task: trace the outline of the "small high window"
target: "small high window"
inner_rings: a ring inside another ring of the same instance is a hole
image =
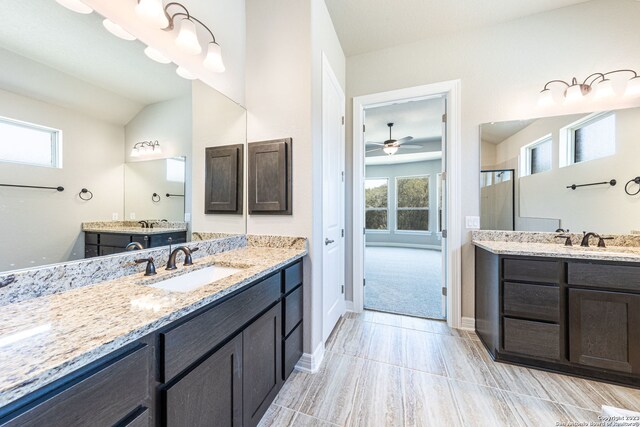
[[[61,131],[42,126],[27,123],[4,118],[0,118],[0,161],[36,166],[55,167],[61,167],[60,155],[61,149]]]
[[[365,179],[365,205],[366,209],[365,218],[365,226],[367,230],[379,231],[388,230],[388,199],[389,195],[388,188],[388,178],[377,178],[375,179]]]
[[[521,148],[522,169],[523,176],[535,174],[547,171],[552,168],[552,135],[548,135]]]
[[[615,154],[616,126],[615,113],[606,112],[591,115],[560,130],[561,143],[561,166],[566,166],[577,163],[589,161],[609,156]]]

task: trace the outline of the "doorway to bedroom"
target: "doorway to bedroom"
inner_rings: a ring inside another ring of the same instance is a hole
[[[364,188],[365,198],[364,309],[435,319],[446,319],[446,304],[444,292],[442,242],[444,198],[443,189],[443,148],[445,97],[439,97],[401,102],[365,109],[365,173]]]

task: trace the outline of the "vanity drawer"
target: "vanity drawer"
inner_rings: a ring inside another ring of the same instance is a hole
[[[507,280],[524,281],[544,283],[558,283],[560,275],[560,270],[561,266],[560,262],[554,261],[528,260],[524,259],[503,259],[503,278]]]
[[[262,312],[280,299],[281,275],[277,274],[264,280],[224,302],[204,312],[168,331],[161,334],[162,349],[164,357],[164,382],[167,382],[206,354]]]
[[[111,234],[102,233],[100,236],[100,245],[103,245],[116,247],[120,247],[125,248],[131,241],[131,236],[122,234]]]
[[[284,288],[283,292],[287,293],[303,282],[303,266],[302,261],[298,261],[297,263],[285,269],[284,274]]]
[[[288,337],[283,341],[283,379],[286,380],[292,372],[303,353],[302,349],[303,341],[303,325],[301,322]]]
[[[85,232],[85,244],[98,244],[98,234],[96,233]]]
[[[560,359],[560,344],[559,340],[560,330],[560,325],[515,319],[504,317],[504,351],[530,356],[556,360]]]
[[[560,294],[559,287],[555,285],[539,285],[505,282],[503,290],[503,298],[504,304],[503,309],[505,314],[514,316],[527,318],[535,320],[540,320],[558,322],[559,318],[559,300]]]
[[[592,286],[620,290],[627,290],[640,292],[640,267],[602,264],[588,263],[568,263],[568,281],[569,285],[573,285]]]
[[[286,296],[284,302],[284,320],[283,324],[284,334],[286,337],[302,319],[303,315],[303,287],[299,286],[296,290]]]
[[[169,245],[171,243],[172,245],[181,244],[186,242],[186,232],[177,232],[175,233],[153,234],[149,235],[149,247],[156,247]]]

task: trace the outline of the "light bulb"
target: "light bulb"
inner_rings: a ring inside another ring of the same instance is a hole
[[[59,4],[75,12],[83,14],[89,14],[93,12],[93,9],[79,0],[56,0]]]
[[[594,97],[596,99],[600,99],[610,97],[615,95],[612,83],[612,81],[608,79],[604,79],[597,84]]]
[[[162,0],[139,0],[135,8],[136,14],[150,24],[162,29],[167,28],[169,24],[169,22],[164,10]]]
[[[131,152],[131,157],[139,157],[140,153],[139,149],[137,148],[133,148]]]
[[[221,73],[225,71],[225,66],[222,59],[221,50],[220,46],[216,42],[212,42],[208,44],[207,54],[203,63],[203,66],[210,71],[218,73]]]
[[[121,27],[121,26],[113,22],[108,19],[103,19],[103,26],[112,34],[122,39],[130,41],[136,40],[136,37],[132,35]]]
[[[571,103],[576,102],[582,100],[584,96],[590,92],[590,87],[586,85],[582,85],[576,83],[569,87],[565,92],[565,103]]]
[[[176,45],[187,54],[196,55],[201,54],[202,48],[197,37],[195,23],[187,18],[181,20],[179,32],[177,37],[175,41]]]
[[[627,84],[625,92],[625,96],[635,97],[640,95],[640,76],[636,76],[628,81]]]
[[[190,72],[184,68],[180,66],[178,66],[176,70],[176,72],[179,76],[188,80],[193,80],[197,78]]]
[[[540,93],[538,103],[539,106],[544,107],[552,105],[554,103],[553,94],[551,90],[549,89],[543,89]]]
[[[165,56],[159,51],[149,46],[148,46],[144,49],[144,54],[145,52],[146,56],[153,60],[163,64],[167,64],[171,62],[172,61]]]
[[[391,155],[395,154],[398,150],[399,147],[395,145],[387,145],[383,147],[383,150],[386,154]]]
[[[153,148],[153,153],[158,155],[163,153],[162,152],[160,145],[154,145]]]

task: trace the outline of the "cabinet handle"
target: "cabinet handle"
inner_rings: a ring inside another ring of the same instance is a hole
[[[334,243],[334,240],[333,240],[326,238],[325,239],[325,245],[330,245],[328,244]]]

